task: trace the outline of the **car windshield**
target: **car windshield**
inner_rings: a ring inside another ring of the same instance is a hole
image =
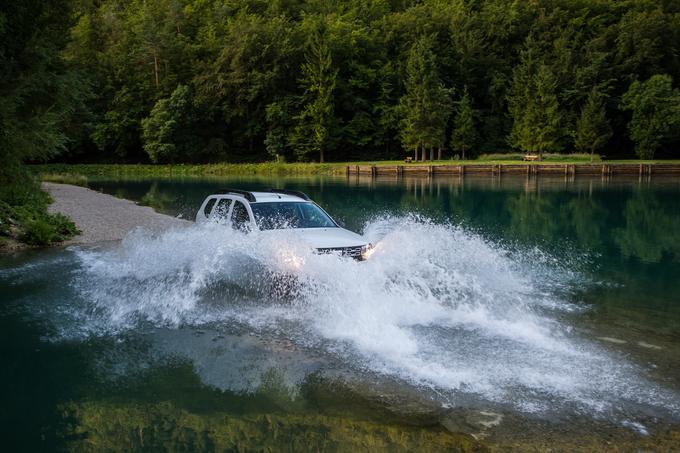
[[[321,209],[313,203],[309,202],[264,202],[260,203],[253,203],[251,206],[256,223],[261,230],[266,230],[292,228],[319,228],[336,227],[336,225],[330,217]]]

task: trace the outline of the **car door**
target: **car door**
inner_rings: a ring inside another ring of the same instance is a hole
[[[215,221],[219,223],[227,223],[229,219],[230,210],[233,203],[233,200],[227,197],[222,197],[216,202],[214,207],[210,215],[210,220]]]

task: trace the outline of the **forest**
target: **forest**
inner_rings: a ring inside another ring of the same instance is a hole
[[[680,139],[680,3],[675,0],[348,0],[29,0],[5,3],[0,11],[2,158],[9,166],[28,161],[167,163],[370,160],[414,156],[421,158],[473,158],[480,153],[519,152],[596,152],[624,158],[678,158]]]
[[[673,0],[32,0],[2,2],[0,6],[0,236],[11,236],[19,227],[26,242],[45,243],[71,235],[76,228],[63,217],[47,215],[48,198],[24,167],[25,163],[172,163],[334,162],[391,159],[471,159],[488,153],[587,153],[619,158],[680,158],[680,2]]]

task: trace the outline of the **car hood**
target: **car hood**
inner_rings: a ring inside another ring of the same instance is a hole
[[[334,228],[304,228],[292,230],[301,238],[312,247],[317,249],[322,248],[326,248],[353,247],[367,245],[369,241],[360,235],[339,227]]]

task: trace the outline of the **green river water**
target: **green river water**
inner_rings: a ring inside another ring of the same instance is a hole
[[[0,258],[1,423],[6,451],[435,451],[637,451],[680,451],[680,179],[465,177],[377,179],[355,177],[259,177],[91,180],[93,189],[149,205],[163,213],[192,219],[205,196],[222,187],[257,189],[276,187],[305,191],[346,228],[362,233],[377,246],[368,262],[310,253],[290,232],[240,234],[217,224],[157,235],[134,231],[122,242],[31,251]],[[281,272],[295,277],[295,289],[283,296],[271,290]]]

